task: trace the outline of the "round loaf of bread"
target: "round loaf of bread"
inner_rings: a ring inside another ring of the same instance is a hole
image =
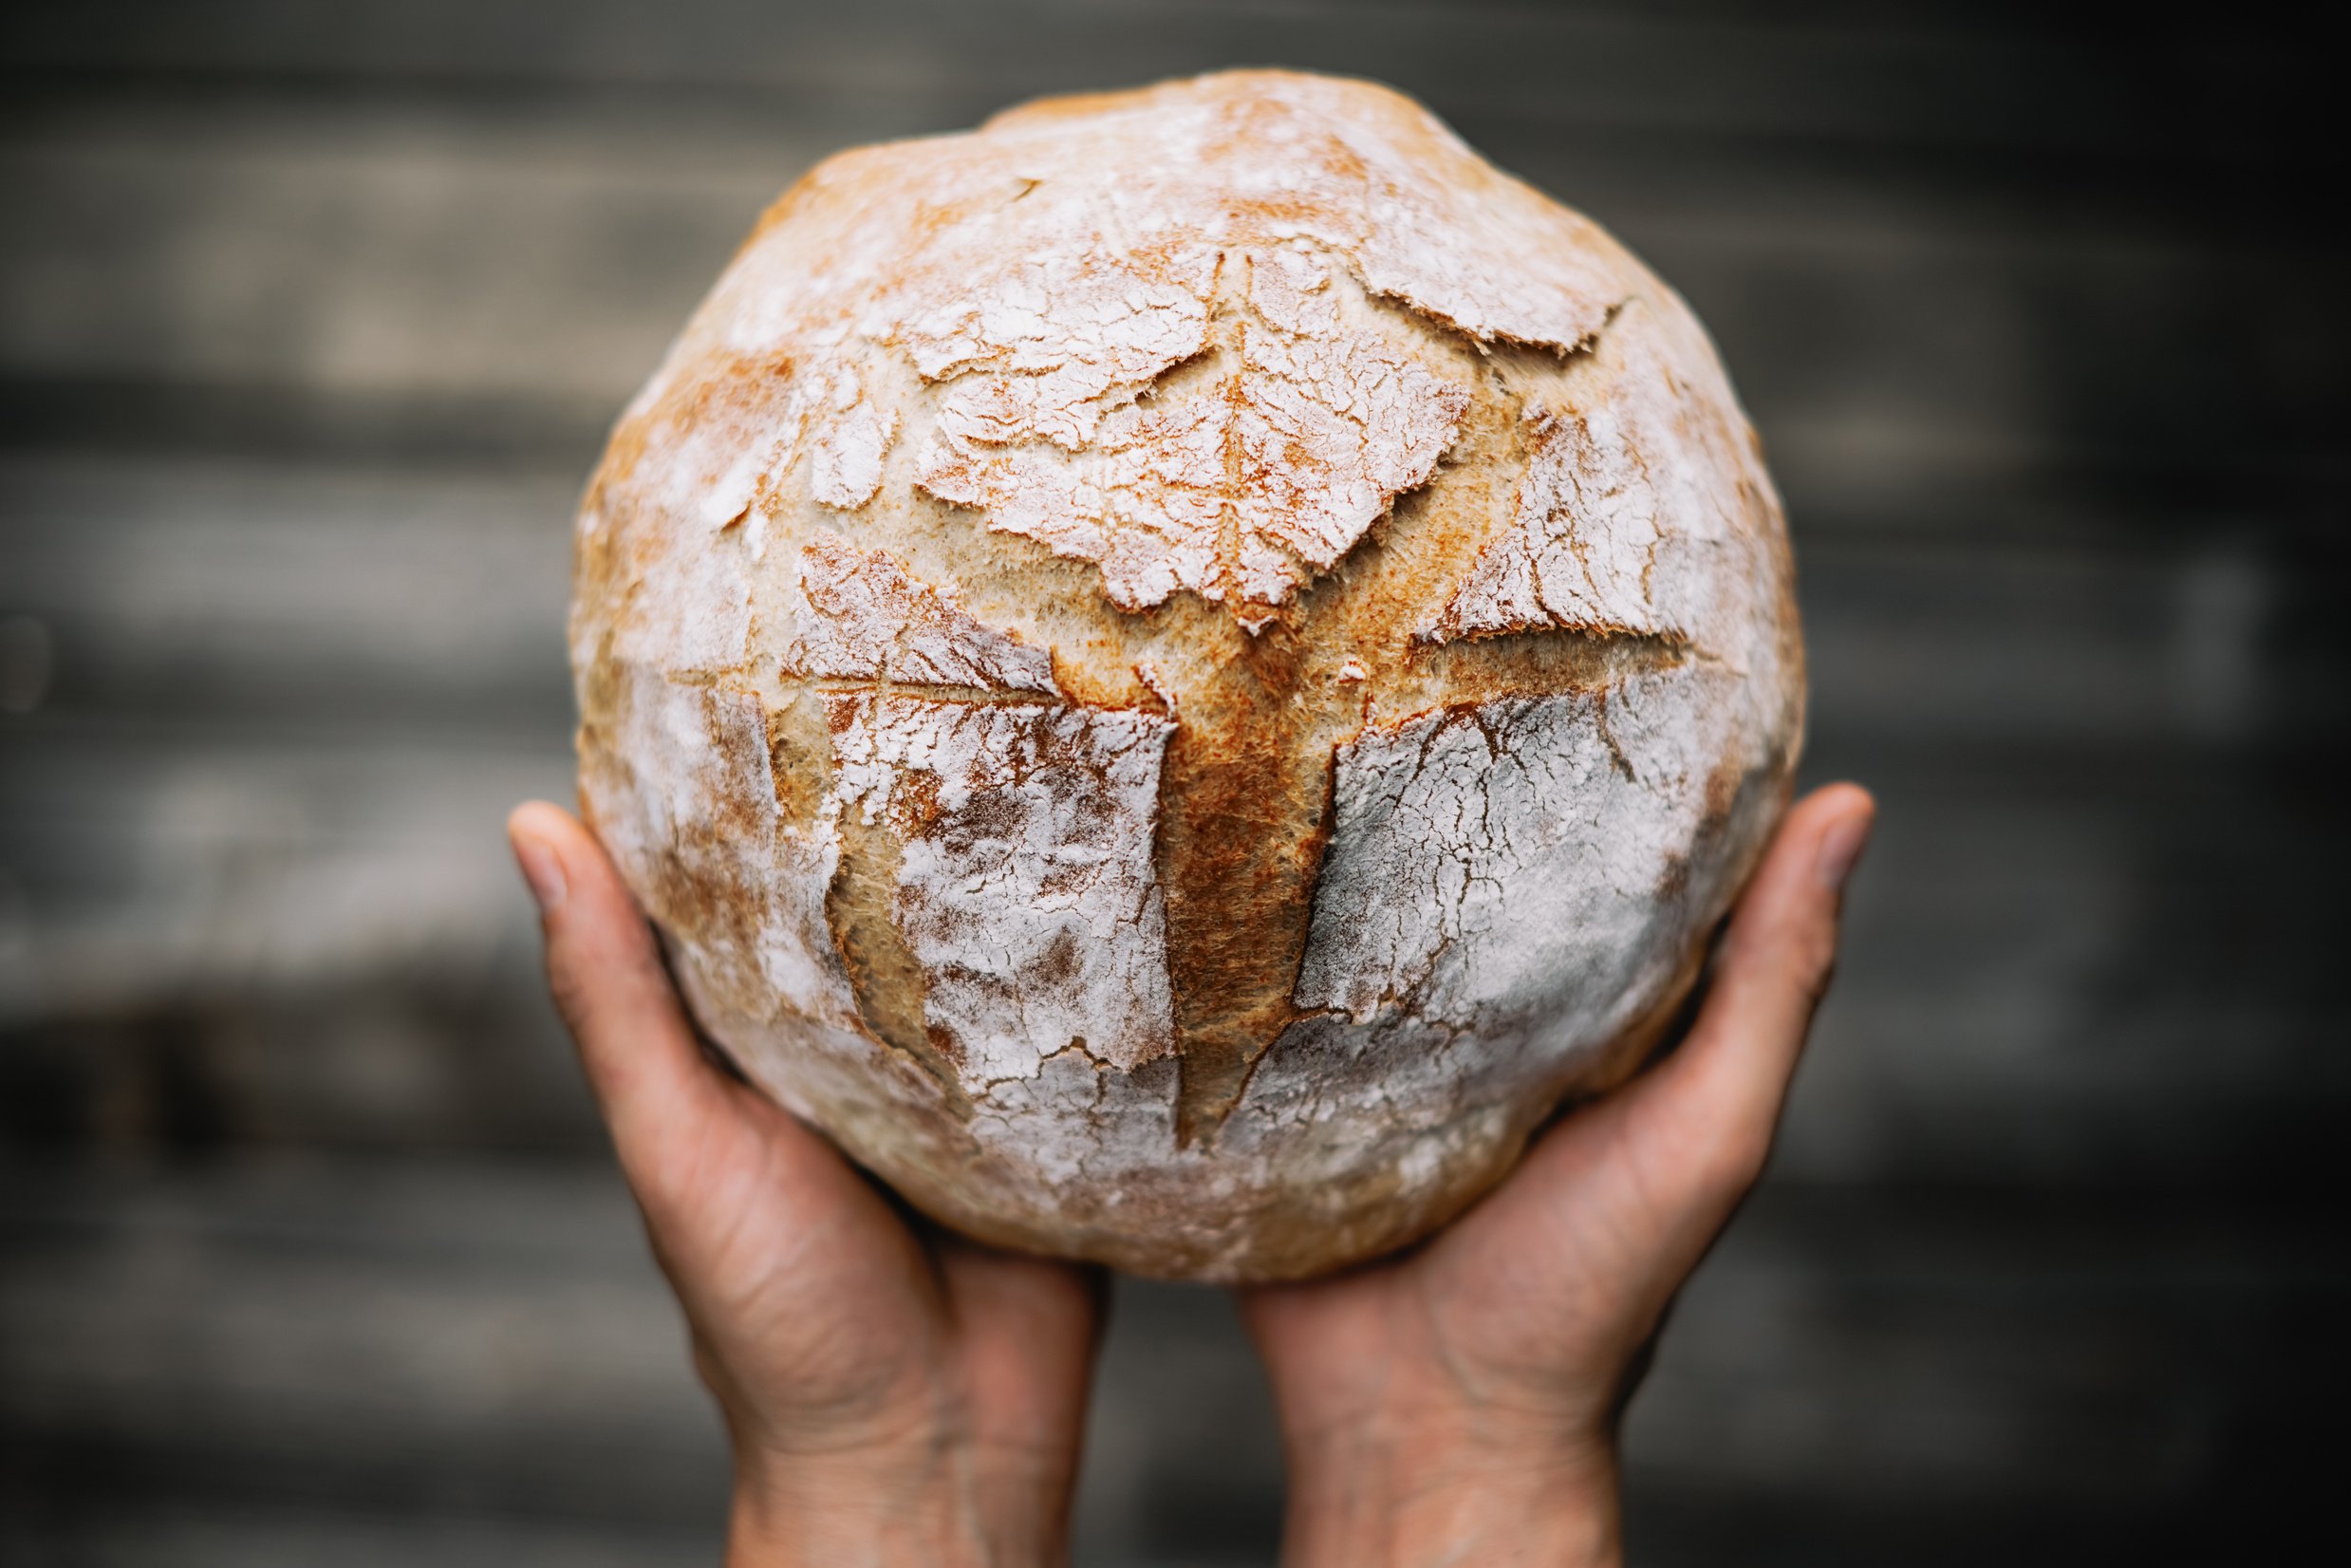
[[[1554,1106],[1628,1074],[1689,990],[1707,942],[1784,803],[1802,722],[1801,654],[1782,512],[1706,334],[1675,295],[1592,223],[1492,168],[1412,101],[1362,83],[1252,71],[1021,107],[971,134],[856,150],[825,161],[768,213],[620,423],[579,514],[573,642],[584,807],[662,936],[694,1015],[745,1073],[929,1214],[980,1239],[1161,1276],[1229,1280],[1300,1278],[1422,1237],[1498,1181]]]

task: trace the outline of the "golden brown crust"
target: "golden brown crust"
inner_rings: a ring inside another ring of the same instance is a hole
[[[821,164],[773,207],[619,428],[582,506],[572,631],[585,808],[668,941],[697,1017],[753,1076],[930,1212],[985,1240],[1195,1279],[1294,1278],[1412,1241],[1498,1181],[1553,1104],[1616,1083],[1650,1049],[1784,799],[1801,724],[1801,651],[1779,505],[1708,344],[1674,295],[1589,223],[1486,166],[1409,99],[1369,84],[1257,71],[1024,106],[971,136],[858,150]]]

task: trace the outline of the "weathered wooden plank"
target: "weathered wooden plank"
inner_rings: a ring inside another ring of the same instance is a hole
[[[1987,34],[1956,6],[1864,19],[1846,11],[1837,27],[1762,26],[1729,8],[1676,8],[1680,15],[1567,7],[1291,6],[1019,3],[978,9],[928,0],[891,0],[853,9],[691,4],[665,8],[658,26],[626,5],[374,6],[307,14],[234,1],[198,6],[107,5],[19,22],[0,37],[0,56],[21,68],[115,68],[560,83],[613,81],[710,88],[737,84],[849,98],[866,95],[948,97],[977,82],[1006,95],[1101,85],[1217,67],[1240,54],[1260,59],[1317,58],[1329,70],[1394,75],[1561,118],[1702,127],[1743,134],[2107,147],[2166,135],[2155,110],[2106,66],[2111,47],[2010,26]]]
[[[505,811],[526,796],[570,797],[571,771],[560,730],[506,746],[473,735],[453,742],[425,733],[371,731],[362,712],[345,727],[294,743],[196,725],[177,737],[152,730],[94,734],[78,742],[54,730],[30,748],[21,729],[0,755],[0,838],[10,885],[10,936],[0,975],[0,1007],[11,1022],[47,1016],[119,1017],[373,980],[416,983],[439,973],[462,988],[511,959],[520,910],[501,834]]]
[[[316,720],[345,731],[527,724],[540,744],[563,744],[570,700],[563,628],[569,594],[570,522],[580,479],[570,473],[461,474],[91,457],[45,461],[0,459],[0,505],[17,525],[0,533],[0,579],[9,583],[9,611],[41,619],[53,645],[45,708],[56,713],[142,713],[185,723],[201,716]]]
[[[116,1506],[94,1518],[60,1511],[60,1518],[36,1502],[0,1525],[0,1557],[27,1564],[68,1563],[95,1568],[308,1568],[327,1562],[345,1568],[705,1568],[721,1555],[718,1528],[659,1528],[410,1509],[379,1514],[362,1510],[207,1506],[196,1502],[166,1507]]]
[[[1933,746],[1950,750],[2125,747],[2240,748],[2267,739],[2337,735],[2351,710],[2342,680],[2351,669],[2351,647],[2307,648],[2289,659],[2279,650],[2297,631],[2323,625],[2342,576],[2301,569],[2287,551],[2232,530],[2156,535],[2129,546],[2099,539],[1905,538],[1884,534],[1805,536],[1798,531],[1799,596],[1804,609],[1814,734],[1862,746]]]
[[[721,1437],[685,1366],[682,1325],[640,1244],[625,1195],[605,1172],[294,1166],[207,1180],[89,1182],[28,1208],[37,1177],[11,1184],[3,1390],[13,1467],[34,1478],[31,1496],[85,1488],[89,1507],[118,1497],[470,1509],[666,1522],[715,1519],[727,1484]]]
[[[1941,783],[1875,776],[1885,801],[1882,835],[1854,899],[1839,976],[1790,1108],[1782,1159],[1789,1170],[1817,1180],[2044,1182],[2056,1186],[2132,1181],[2184,1189],[2323,1180],[2324,1129],[2351,1097],[2340,1062],[2342,1007],[2328,980],[2331,885],[2351,869],[2351,838],[2337,820],[2176,774],[2138,798],[2106,788],[2085,800],[2050,799],[2031,783],[1950,769]]]
[[[208,135],[202,123],[10,151],[0,176],[23,219],[5,247],[7,289],[0,301],[0,357],[16,372],[196,379],[334,390],[590,398],[615,408],[645,373],[760,208],[811,157],[804,143],[755,174],[706,175],[688,158],[662,168],[548,144],[460,149],[427,125],[403,135],[343,134],[330,112],[268,139]]]
[[[61,1538],[84,1521],[130,1554],[198,1507],[302,1539],[307,1520],[406,1518],[389,1539],[433,1539],[454,1512],[565,1540],[608,1527],[622,1549],[714,1521],[723,1497],[723,1455],[667,1303],[615,1181],[596,1167],[347,1161],[254,1162],[113,1177],[84,1168],[15,1168],[1,1210],[10,1261],[0,1287],[0,1414],[12,1465]],[[2301,1210],[2197,1209],[2125,1197],[2057,1204],[2037,1194],[1878,1194],[1781,1185],[1760,1198],[1686,1297],[1628,1434],[1636,1491],[1668,1537],[1684,1510],[1774,1517],[1794,1540],[1874,1528],[1873,1550],[1904,1556],[1900,1509],[1973,1513],[1979,1533],[2043,1516],[2172,1521],[2223,1504],[2239,1444],[2291,1395],[2286,1383],[2209,1351],[2217,1325],[2267,1315],[2284,1351],[2336,1363],[2320,1331],[2351,1294],[2351,1275]],[[1124,1287],[1104,1367],[1085,1503],[1082,1560],[1252,1561],[1268,1549],[1280,1494],[1260,1391],[1223,1298],[1200,1289]]]

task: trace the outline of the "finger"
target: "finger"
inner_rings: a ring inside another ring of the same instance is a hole
[[[692,1144],[713,1117],[727,1112],[724,1085],[704,1060],[647,925],[601,845],[572,815],[546,802],[530,802],[513,811],[507,824],[513,853],[541,908],[549,982],[633,1185],[659,1175],[673,1148]]]
[[[1107,1273],[1095,1267],[1004,1252],[957,1237],[942,1235],[935,1243],[938,1264],[967,1353],[965,1359],[976,1405],[1030,1430],[1074,1430],[1082,1420],[1086,1392],[1107,1316],[1109,1287]]]
[[[1110,1297],[1110,1277],[1100,1266],[1007,1251],[943,1230],[933,1241],[941,1276],[959,1315],[971,1322],[1017,1323],[1021,1342],[1032,1342],[1047,1329],[1056,1337],[1090,1339],[1107,1316]]]
[[[1675,1161],[1690,1177],[1715,1187],[1743,1192],[1760,1172],[1813,1017],[1833,973],[1843,888],[1869,838],[1875,812],[1873,798],[1857,786],[1838,783],[1812,793],[1789,812],[1732,916],[1707,1000],[1681,1049],[1635,1090],[1633,1111],[1663,1122],[1672,1130],[1669,1141],[1688,1150]]]

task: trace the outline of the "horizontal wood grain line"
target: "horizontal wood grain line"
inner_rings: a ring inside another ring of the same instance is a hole
[[[1437,5],[1237,9],[1229,6],[1008,4],[979,10],[928,0],[834,9],[670,5],[655,28],[620,7],[368,5],[305,16],[258,6],[212,5],[176,16],[159,7],[133,28],[65,13],[0,37],[0,52],[21,70],[507,83],[635,83],[701,93],[744,84],[835,97],[991,91],[1005,96],[1108,85],[1229,64],[1237,28],[1246,27],[1253,59],[1317,57],[1326,68],[1361,72],[1375,62],[1407,68],[1418,91],[1442,99],[1444,88],[1570,120],[1605,117],[1774,132],[2043,144],[2107,144],[2164,134],[2155,115],[2136,115],[2136,76],[2170,65],[2159,44],[2125,52],[2136,71],[2114,68],[2115,47],[2034,29],[1771,26],[1735,17],[1601,15],[1561,8],[1486,8],[1467,25]]]
[[[328,389],[297,383],[95,375],[0,375],[0,451],[209,456],[264,462],[276,460],[453,471],[538,471],[585,477],[620,409],[616,401],[489,392],[410,392]]]

